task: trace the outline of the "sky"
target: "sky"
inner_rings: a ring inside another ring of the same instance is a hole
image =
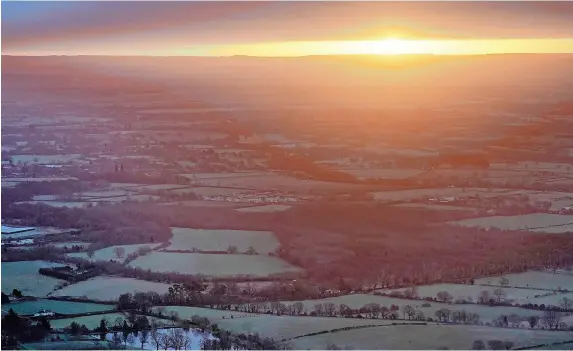
[[[488,2],[482,1],[460,2],[272,2],[263,1],[242,2],[88,1],[67,2],[55,1],[2,1],[2,53],[17,55],[156,55],[160,56],[183,55],[214,56],[248,55],[259,56],[296,56],[330,54],[446,54],[526,53],[573,53],[573,2]]]

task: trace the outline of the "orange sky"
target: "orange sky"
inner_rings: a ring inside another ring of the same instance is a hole
[[[44,2],[2,2],[2,49],[4,54],[46,55],[57,54],[132,55],[213,55],[294,56],[336,54],[449,54],[534,53],[573,53],[573,2],[354,2],[107,2]]]

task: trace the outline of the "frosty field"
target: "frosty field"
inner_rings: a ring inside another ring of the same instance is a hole
[[[153,252],[145,256],[140,257],[130,263],[129,266],[142,268],[158,272],[178,272],[184,274],[200,274],[216,276],[232,276],[241,275],[264,276],[291,271],[298,271],[299,269],[275,257],[263,255],[244,255],[178,253]]]
[[[352,308],[359,308],[369,303],[377,303],[383,306],[389,307],[394,304],[400,307],[400,314],[402,317],[402,306],[409,305],[422,311],[426,318],[429,317],[435,318],[435,312],[440,309],[446,308],[452,311],[463,310],[473,313],[477,313],[480,317],[480,320],[486,322],[496,319],[502,314],[507,315],[516,314],[522,316],[543,315],[542,311],[531,310],[514,307],[492,307],[483,305],[471,304],[451,304],[432,302],[430,307],[421,307],[426,301],[411,300],[374,295],[366,294],[353,294],[317,300],[307,300],[301,301],[307,313],[313,311],[315,305],[319,303],[334,303],[337,307],[341,304],[345,304]],[[294,303],[294,301],[283,301],[286,305]]]
[[[3,310],[13,309],[17,314],[26,315],[32,315],[43,309],[49,310],[56,313],[65,314],[76,314],[112,310],[116,307],[114,305],[110,305],[80,302],[60,301],[56,300],[40,299],[41,300],[27,301],[2,305]]]
[[[468,297],[471,297],[471,302],[476,302],[480,293],[485,290],[491,294],[498,288],[494,287],[476,285],[454,284],[435,284],[431,285],[427,285],[417,286],[419,297],[436,297],[437,293],[444,291],[449,293],[454,297],[454,301],[457,299],[464,299],[469,302]],[[522,303],[537,303],[537,298],[534,296],[546,293],[544,290],[539,290],[512,288],[501,288],[507,295],[506,301]],[[402,289],[382,289],[376,291],[388,293],[395,291],[403,292],[406,288]]]
[[[296,349],[324,349],[327,343],[332,343],[341,346],[346,346],[356,349],[439,349],[445,347],[452,349],[470,349],[474,340],[481,340],[485,342],[494,339],[514,342],[514,347],[520,347],[569,340],[573,339],[570,332],[563,332],[536,330],[501,328],[459,325],[447,325],[393,326],[386,326],[351,330],[300,338],[292,341]]]
[[[116,301],[122,293],[134,293],[138,291],[145,292],[154,291],[160,294],[166,293],[170,285],[168,284],[145,281],[132,278],[110,277],[99,276],[88,280],[69,285],[52,293],[51,296],[58,297],[66,296],[75,297],[84,297],[99,301]]]
[[[126,315],[122,313],[116,312],[118,313],[98,314],[99,315],[84,316],[72,318],[54,319],[50,320],[51,328],[58,329],[62,329],[69,326],[73,321],[81,325],[85,325],[88,329],[93,329],[99,326],[102,319],[105,319],[111,322],[113,326],[115,319],[119,317],[126,320]]]
[[[8,294],[12,293],[13,289],[19,289],[23,295],[42,297],[51,292],[62,280],[38,274],[39,268],[45,268],[62,266],[64,265],[45,261],[19,261],[15,262],[1,262],[2,274],[1,273],[2,288],[2,292]]]
[[[82,252],[70,253],[66,256],[80,258],[88,260],[99,260],[108,261],[112,259],[119,262],[123,262],[126,257],[130,254],[135,253],[139,248],[146,247],[153,249],[158,244],[137,244],[133,245],[120,245],[112,246],[101,249],[94,252],[93,258],[89,259],[87,252]],[[117,248],[123,248],[126,252],[119,258],[114,251]]]
[[[550,230],[553,232],[565,232],[567,228],[566,224],[573,224],[573,215],[562,215],[543,213],[535,213],[531,214],[514,216],[498,216],[475,218],[458,221],[452,223],[463,226],[469,226],[487,228],[491,227],[508,230],[529,230],[538,229],[541,231]]]
[[[565,274],[556,274],[549,272],[529,271],[527,272],[504,275],[509,281],[510,286],[557,290],[559,288],[565,289],[573,291],[573,276]],[[499,285],[499,277],[487,277],[485,278],[480,278],[475,281],[476,284],[484,284]]]
[[[292,208],[292,206],[286,205],[276,205],[268,204],[270,205],[255,206],[247,207],[236,209],[236,211],[243,212],[280,212],[285,211],[291,208]]]
[[[276,250],[279,246],[279,242],[272,232],[268,231],[230,230],[213,230],[185,228],[172,228],[173,237],[170,245],[165,249],[172,250],[191,250],[195,248],[199,250],[210,251],[226,251],[230,245],[236,246],[239,253],[244,253],[251,245],[260,254],[267,254]]]

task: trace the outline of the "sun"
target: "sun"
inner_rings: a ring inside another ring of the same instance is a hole
[[[426,40],[403,39],[396,37],[390,37],[379,40],[358,41],[341,43],[338,47],[337,51],[348,54],[363,54],[386,55],[422,54],[427,54],[433,52],[435,48],[431,42]]]

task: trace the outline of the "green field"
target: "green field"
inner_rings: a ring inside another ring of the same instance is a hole
[[[21,290],[23,295],[42,297],[53,291],[56,286],[65,281],[42,275],[38,273],[39,268],[57,267],[64,265],[43,261],[20,261],[16,262],[1,262],[1,272],[2,292],[10,294],[14,288]]]
[[[171,240],[171,245],[166,249],[171,250],[191,250],[195,248],[199,250],[210,251],[226,251],[230,245],[236,246],[239,253],[244,253],[251,245],[260,254],[267,254],[276,250],[279,246],[279,242],[272,232],[268,231],[230,230],[216,230],[183,228],[172,228],[173,237]]]
[[[34,301],[27,301],[2,305],[2,310],[6,310],[13,309],[17,314],[24,315],[32,315],[43,309],[62,314],[76,314],[112,310],[116,307],[113,305],[109,305],[90,303],[78,302],[62,301],[41,299]]]
[[[514,342],[514,347],[532,346],[537,344],[573,340],[572,332],[566,332],[504,328],[458,325],[423,325],[421,326],[386,326],[351,330],[300,338],[292,341],[293,345],[296,349],[324,349],[329,342],[341,346],[345,346],[356,349],[439,349],[444,347],[461,350],[471,348],[473,340],[497,340]]]
[[[129,266],[142,268],[157,272],[178,272],[184,274],[199,274],[217,276],[234,276],[241,275],[266,276],[277,273],[290,272],[298,271],[299,269],[278,258],[265,255],[245,255],[211,254],[177,253],[153,252],[145,256],[140,257],[130,263]]]
[[[54,292],[51,296],[59,297],[63,296],[78,297],[86,297],[90,299],[102,301],[116,301],[122,293],[134,293],[137,291],[145,292],[154,291],[160,294],[166,293],[171,285],[167,284],[145,281],[132,278],[108,277],[100,276],[84,281],[69,285],[61,289]]]

